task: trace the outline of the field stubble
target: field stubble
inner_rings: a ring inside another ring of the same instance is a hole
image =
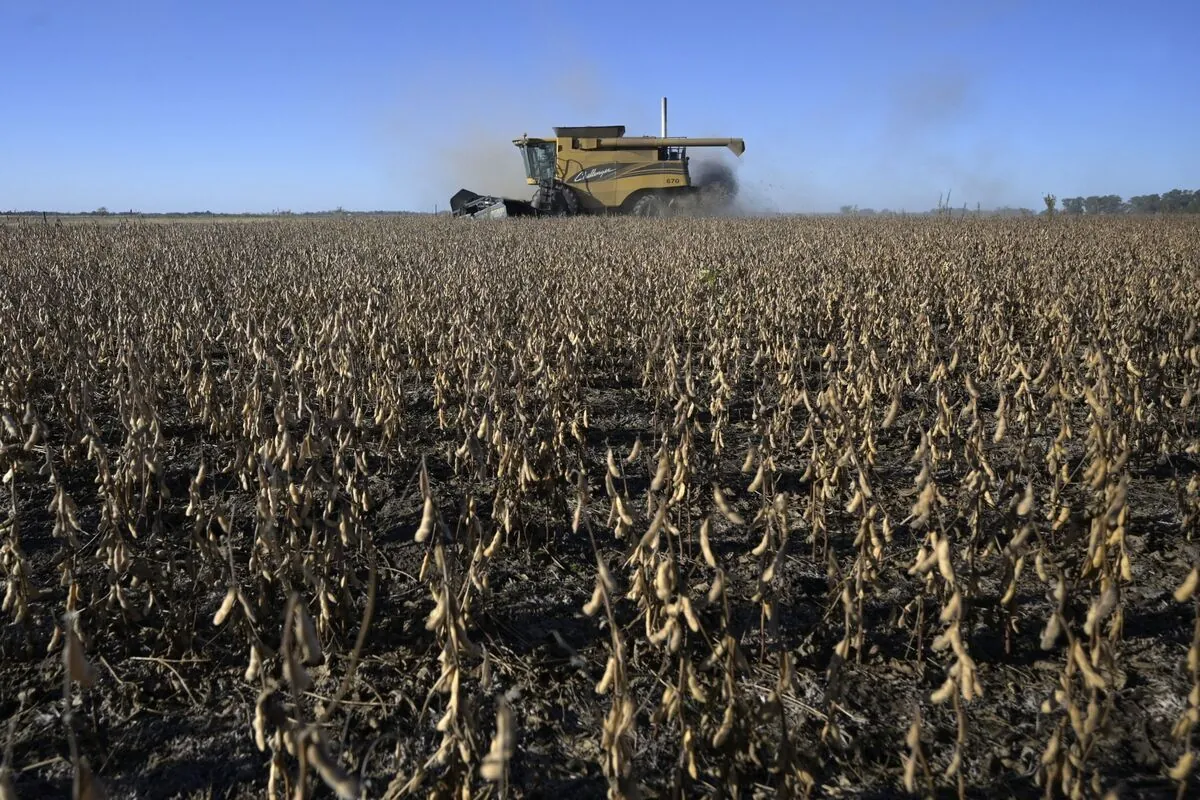
[[[1187,220],[582,220],[463,224],[434,218],[209,224],[0,225],[0,474],[0,572],[4,585],[0,717],[7,718],[0,796],[158,797],[363,796],[893,796],[898,792],[953,796],[1174,796],[1189,789],[1200,711],[1200,635],[1196,532],[1200,529],[1200,227]]]

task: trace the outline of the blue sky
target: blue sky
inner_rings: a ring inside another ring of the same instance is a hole
[[[1200,2],[1026,1],[762,3],[693,1],[688,3],[457,3],[256,1],[0,0],[0,209],[189,211],[433,209],[461,187],[528,196],[512,137],[570,124],[625,124],[633,134],[658,131],[659,97],[668,95],[671,133],[692,136],[742,136],[748,149],[737,165],[744,196],[760,206],[783,211],[835,210],[843,204],[926,211],[949,189],[954,204],[1039,206],[1042,193],[1131,195],[1200,186],[1200,87],[1194,64]]]

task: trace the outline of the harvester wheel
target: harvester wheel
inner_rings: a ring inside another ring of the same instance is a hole
[[[572,189],[566,186],[556,185],[556,186],[539,188],[534,199],[534,205],[545,213],[558,216],[567,215],[574,215],[579,213],[578,197]]]
[[[560,188],[560,194],[561,200],[565,214],[574,216],[579,213],[579,204],[578,197],[573,189],[564,186]]]
[[[631,210],[634,216],[653,217],[662,215],[663,211],[663,204],[661,199],[655,194],[645,194],[636,200]]]

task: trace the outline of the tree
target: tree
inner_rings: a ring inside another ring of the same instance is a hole
[[[1192,206],[1192,213],[1200,209],[1200,204],[1193,206],[1193,202],[1200,193],[1178,189],[1174,189],[1161,195],[1160,211],[1164,213],[1183,213],[1189,211],[1189,206]]]
[[[1129,205],[1132,212],[1138,214],[1154,214],[1159,212],[1161,204],[1161,197],[1157,194],[1151,194],[1149,195],[1135,196],[1130,198]]]
[[[1163,214],[1200,213],[1200,190],[1173,189],[1160,195],[1156,193],[1129,197],[1127,202],[1117,195],[1095,195],[1087,197],[1064,198],[1062,202],[1063,212],[1070,214],[1106,215],[1131,213],[1140,215]]]
[[[1050,217],[1054,216],[1057,199],[1055,195],[1051,194],[1046,194],[1043,199],[1046,206],[1046,215]]]
[[[1123,203],[1121,197],[1117,195],[1111,195],[1099,196],[1095,195],[1087,197],[1083,200],[1085,213],[1089,215],[1106,214],[1117,214],[1122,212],[1123,208]]]

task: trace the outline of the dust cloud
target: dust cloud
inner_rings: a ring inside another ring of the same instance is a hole
[[[722,214],[831,213],[843,205],[917,212],[932,210],[947,190],[955,202],[992,208],[1015,201],[1025,180],[1013,141],[1017,136],[1003,111],[989,107],[987,74],[963,58],[920,55],[915,65],[883,73],[848,73],[818,102],[800,93],[786,98],[795,113],[785,119],[771,115],[719,124],[712,135],[746,135],[749,157],[698,149],[690,152],[694,182],[732,188],[733,198]],[[451,195],[463,188],[482,194],[531,199],[534,189],[526,183],[520,155],[511,142],[522,135],[549,135],[554,125],[626,125],[631,135],[653,135],[659,128],[659,97],[672,94],[677,78],[623,87],[600,66],[578,61],[577,53],[560,53],[552,47],[538,61],[553,68],[530,70],[525,57],[447,60],[426,65],[421,79],[409,81],[387,102],[382,164],[398,194],[421,210],[445,209]],[[710,135],[694,117],[687,126],[697,135]],[[965,17],[955,25],[978,27],[980,20]],[[717,110],[717,118],[733,112]]]
[[[463,187],[481,194],[525,199],[534,189],[526,183],[524,168],[519,153],[510,140],[519,136],[510,130],[502,132],[477,121],[473,125],[458,130],[456,135],[438,144],[433,161],[441,168],[435,181],[439,188],[450,190],[445,197]]]
[[[759,133],[747,141],[751,161],[714,148],[690,150],[693,183],[725,193],[726,203],[702,202],[700,212],[725,216],[836,212],[841,205],[922,212],[935,208],[940,195],[951,190],[954,203],[994,207],[1013,200],[1015,175],[1004,128],[988,127],[983,81],[965,64],[933,59],[924,65],[863,86],[849,80],[842,97],[855,98],[828,110],[823,126],[808,126],[801,135],[780,120],[760,119],[716,131],[717,135]],[[409,84],[394,101],[382,150],[385,168],[399,194],[413,198],[416,210],[446,209],[451,195],[464,188],[481,194],[531,200],[535,189],[526,183],[520,154],[511,142],[522,135],[549,135],[554,125],[624,124],[632,135],[655,134],[659,126],[659,97],[671,94],[669,86],[618,88],[599,70],[585,64],[533,77],[514,66],[488,61],[464,79],[461,69],[428,69],[430,80]],[[854,146],[836,132],[854,130]]]
[[[417,196],[428,210],[436,206],[445,209],[452,194],[464,188],[480,194],[530,199],[535,189],[526,183],[522,160],[512,141],[524,135],[549,136],[556,125],[617,124],[635,125],[657,119],[657,95],[636,101],[607,85],[599,72],[582,63],[548,76],[522,74],[519,70],[505,70],[504,63],[482,63],[476,76],[463,81],[456,70],[429,70],[426,74],[454,76],[407,86],[385,128],[384,152],[389,174],[404,193]]]
[[[692,184],[699,190],[697,200],[690,215],[729,217],[755,217],[785,213],[782,200],[789,193],[784,187],[762,181],[748,180],[741,173],[743,162],[723,152],[719,153],[706,150],[690,154],[689,168]]]
[[[878,198],[901,198],[911,211],[932,210],[943,193],[952,192],[952,205],[969,204],[992,208],[1010,201],[1017,192],[1003,130],[988,122],[982,82],[969,66],[954,61],[896,75],[889,87],[883,121],[870,161],[874,186],[865,187],[878,193]],[[852,201],[878,207],[884,200],[869,197]]]
[[[733,167],[725,161],[707,157],[698,158],[693,155],[689,165],[692,184],[703,193],[710,192],[720,193],[730,201],[736,200],[739,187],[736,173]]]

